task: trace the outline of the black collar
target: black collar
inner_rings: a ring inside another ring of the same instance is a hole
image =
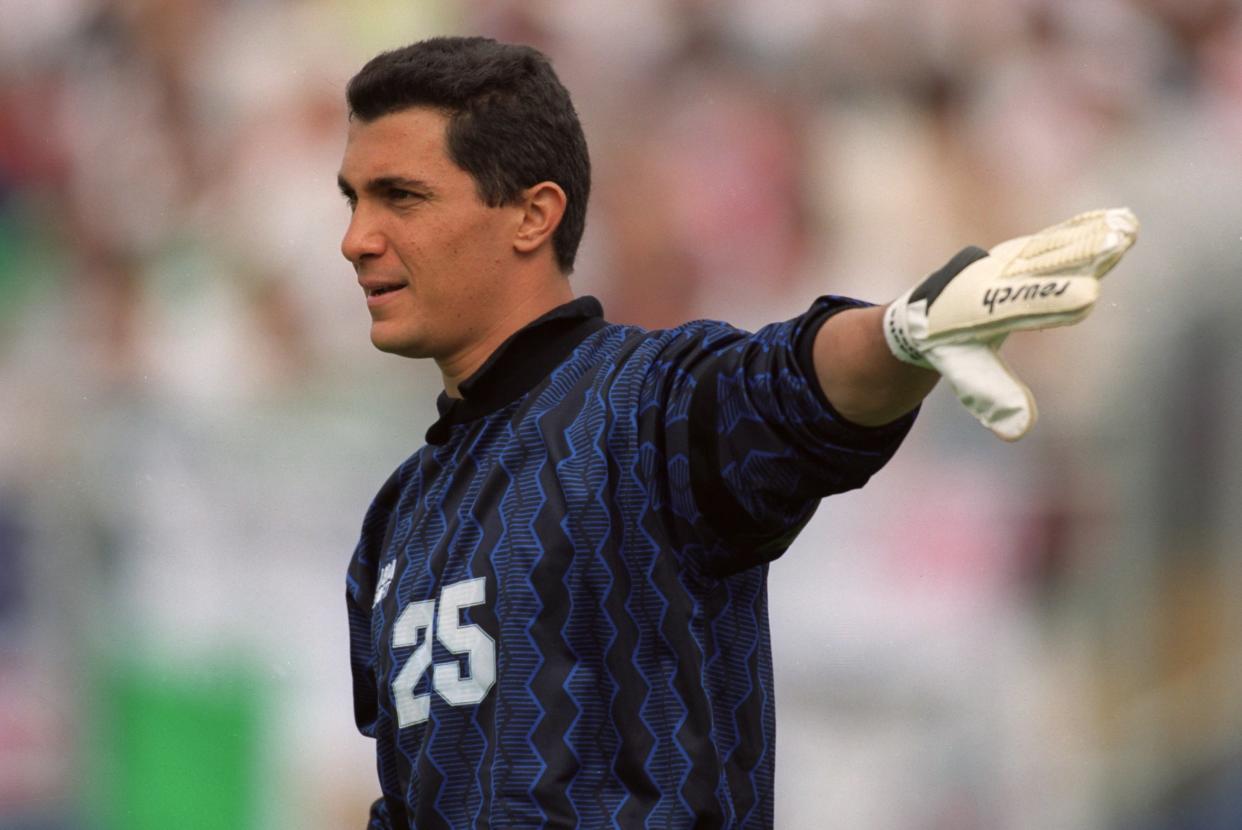
[[[512,335],[497,348],[477,371],[458,385],[461,398],[452,398],[442,391],[436,401],[440,418],[428,430],[425,437],[428,444],[444,444],[449,440],[452,426],[478,419],[497,410],[526,393],[563,361],[583,339],[607,325],[601,304],[593,297],[585,296],[561,305],[533,321]]]

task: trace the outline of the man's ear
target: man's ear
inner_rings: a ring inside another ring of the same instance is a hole
[[[561,221],[567,205],[567,197],[560,186],[550,181],[543,181],[525,190],[522,203],[523,213],[514,238],[514,248],[522,253],[532,253],[542,245],[548,242]]]

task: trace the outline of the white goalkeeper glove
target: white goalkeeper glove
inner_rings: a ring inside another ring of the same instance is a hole
[[[893,354],[902,361],[937,371],[948,381],[963,404],[981,422],[1003,440],[1014,441],[1024,436],[1037,417],[1034,397],[1001,360],[997,351],[1009,332],[1074,324],[1088,315],[1099,294],[1099,281],[1134,243],[1139,222],[1127,208],[1087,212],[1032,235],[1008,240],[986,251],[967,247],[945,266],[887,307],[884,318],[885,337]]]

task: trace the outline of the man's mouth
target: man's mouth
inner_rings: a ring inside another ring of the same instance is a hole
[[[407,286],[405,283],[394,282],[392,283],[374,283],[364,286],[367,305],[373,307],[387,302],[389,297]]]

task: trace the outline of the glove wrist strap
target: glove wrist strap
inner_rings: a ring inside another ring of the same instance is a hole
[[[908,300],[911,292],[907,291],[904,295],[893,302],[885,309],[883,320],[884,335],[890,350],[895,357],[903,362],[923,368],[932,368],[915,344],[910,334],[908,323]]]

